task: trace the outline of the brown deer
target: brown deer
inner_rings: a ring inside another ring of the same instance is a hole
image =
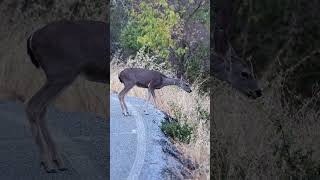
[[[57,149],[53,139],[48,129],[45,118],[46,111],[49,104],[67,87],[81,74],[88,80],[101,83],[108,83],[109,77],[109,27],[107,23],[95,21],[78,21],[74,22],[68,21],[61,21],[51,23],[33,33],[28,39],[27,44],[27,50],[32,62],[37,68],[41,68],[44,72],[46,76],[46,81],[42,88],[26,103],[26,113],[30,123],[32,133],[39,148],[41,163],[45,168],[47,172],[56,172],[56,169],[63,170],[67,169]]]
[[[125,116],[129,115],[127,107],[124,100],[125,96],[135,85],[142,88],[147,88],[148,90],[148,98],[146,102],[146,107],[147,109],[147,104],[150,100],[151,95],[155,106],[157,106],[156,102],[155,89],[160,89],[164,87],[165,86],[174,85],[179,87],[185,91],[189,93],[192,92],[191,87],[187,82],[181,79],[170,78],[159,72],[154,70],[150,70],[139,68],[127,68],[120,72],[119,77],[120,82],[124,84],[124,88],[123,89],[119,94],[119,99],[122,111]],[[146,113],[146,108],[145,111]]]
[[[232,7],[233,1],[231,0],[224,0],[222,1],[216,1],[215,7],[217,12],[214,17],[215,21],[213,33],[211,33],[211,37],[213,41],[213,48],[212,55],[210,61],[210,73],[215,77],[220,80],[228,82],[233,87],[243,94],[250,98],[255,99],[262,96],[262,92],[258,85],[258,83],[254,76],[252,68],[245,63],[242,59],[238,57],[233,49],[231,44],[229,40],[229,36],[232,18],[233,6]]]
[[[229,57],[223,58],[225,57],[219,56],[221,55],[214,54],[212,59],[211,60],[211,71],[216,78],[231,84],[232,87],[236,89],[241,93],[247,96],[248,98],[255,99],[261,96],[262,96],[262,92],[258,85],[257,81],[254,76],[253,73],[245,63],[232,52],[230,52]]]

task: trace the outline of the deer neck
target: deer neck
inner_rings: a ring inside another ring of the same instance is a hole
[[[166,77],[166,78],[163,79],[163,86],[167,86],[172,85],[180,86],[180,80],[178,79]]]

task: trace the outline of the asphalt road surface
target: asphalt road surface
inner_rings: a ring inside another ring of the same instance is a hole
[[[107,140],[106,132],[107,124],[106,120],[97,117],[92,113],[63,113],[49,107],[47,117],[49,129],[59,148],[69,170],[56,173],[46,173],[42,166],[40,167],[38,150],[32,137],[26,117],[23,104],[12,102],[0,102],[0,119],[1,123],[0,128],[0,180],[42,180],[46,179],[53,180],[91,180],[107,179],[107,170],[109,161],[106,144]]]
[[[133,97],[126,97],[126,101],[128,106],[129,111],[132,115],[126,117],[122,115],[117,95],[112,94],[110,100],[110,158],[107,154],[107,147],[108,135],[106,131],[109,121],[96,117],[95,113],[69,112],[62,112],[52,108],[48,108],[47,119],[49,128],[68,167],[68,171],[58,171],[58,173],[46,173],[39,163],[39,152],[32,136],[22,103],[0,101],[0,180],[41,180],[45,179],[54,180],[90,180],[109,179],[107,172],[110,162],[110,179],[115,180],[154,180],[163,179],[163,172],[168,164],[168,158],[163,151],[163,142],[167,142],[167,139],[161,131],[159,127],[160,123],[164,115],[152,106],[148,108],[149,115],[145,115],[142,108],[144,104],[144,100]]]
[[[111,157],[110,166],[110,174],[112,180],[150,180],[163,179],[162,174],[166,164],[164,151],[163,153],[161,142],[165,137],[159,127],[163,114],[157,110],[153,106],[149,106],[147,115],[143,112],[144,100],[133,97],[126,97],[125,100],[131,116],[123,116],[121,111],[119,102],[116,94],[112,94],[110,100],[110,113],[111,117],[110,122],[110,159]]]

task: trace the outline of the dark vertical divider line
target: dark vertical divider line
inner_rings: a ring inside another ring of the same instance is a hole
[[[108,55],[107,62],[109,66],[109,77],[107,85],[109,86],[109,87],[106,87],[107,91],[106,93],[107,99],[106,103],[107,103],[106,115],[107,131],[106,133],[107,137],[106,148],[107,152],[106,153],[107,157],[107,161],[106,172],[107,179],[110,179],[110,74],[111,73],[110,66],[111,59],[110,54],[110,1],[108,0],[106,2],[106,9],[107,7],[106,14],[106,19],[108,32],[107,37],[107,42],[109,49],[106,51],[108,51]]]
[[[212,145],[214,130],[214,111],[213,94],[212,77],[213,79],[212,64],[213,64],[212,61],[214,49],[214,25],[215,21],[214,16],[215,18],[215,13],[216,7],[215,9],[216,4],[216,0],[212,0],[211,2],[210,0],[210,65],[210,84],[211,82],[210,91],[210,178],[211,180],[214,176],[213,175],[213,153],[212,149],[213,149]]]

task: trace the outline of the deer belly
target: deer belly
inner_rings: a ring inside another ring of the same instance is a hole
[[[82,76],[86,79],[90,81],[96,82],[107,83],[109,77],[109,73],[104,70],[96,69],[94,70],[96,71],[86,71],[81,73]]]
[[[136,86],[143,88],[148,88],[148,85],[147,84],[143,84],[143,83],[138,82],[137,81]]]

